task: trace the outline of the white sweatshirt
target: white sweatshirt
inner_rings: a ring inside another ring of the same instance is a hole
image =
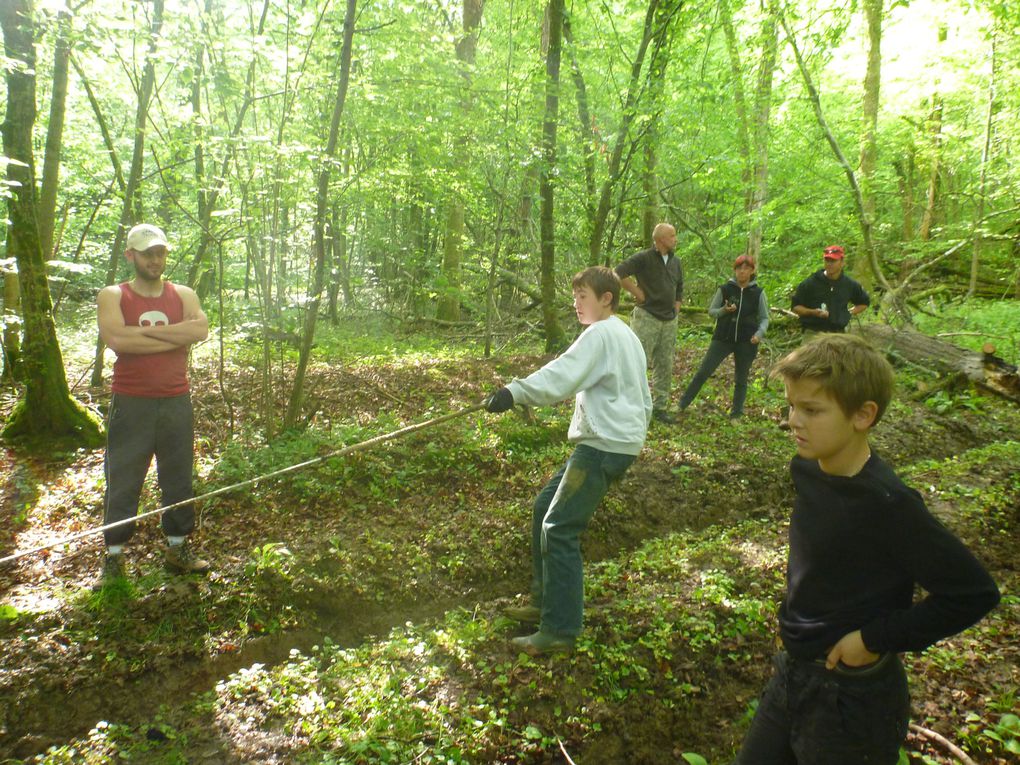
[[[568,432],[569,441],[613,453],[637,455],[643,446],[652,410],[652,404],[646,374],[646,358],[639,339],[622,320],[613,315],[588,326],[564,353],[524,379],[516,379],[507,385],[516,404],[545,405],[556,403],[576,394],[574,413]]]

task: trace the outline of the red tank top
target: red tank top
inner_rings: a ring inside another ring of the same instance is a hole
[[[181,347],[169,351],[151,354],[118,353],[113,369],[112,392],[147,398],[161,398],[181,395],[189,392],[187,373],[187,347]],[[183,321],[183,302],[173,284],[165,281],[162,293],[159,297],[148,297],[137,294],[127,282],[119,284],[121,292],[120,306],[126,326],[147,326],[179,323]]]

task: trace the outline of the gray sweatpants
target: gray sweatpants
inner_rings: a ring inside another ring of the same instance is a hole
[[[106,490],[104,504],[104,525],[137,515],[141,490],[153,457],[156,458],[157,475],[163,507],[192,497],[193,447],[194,443],[193,414],[190,394],[167,398],[144,398],[114,393],[109,414],[105,463]],[[194,529],[194,508],[188,504],[162,514],[162,527],[167,536],[185,536]],[[134,531],[134,522],[104,531],[107,546],[127,543]]]

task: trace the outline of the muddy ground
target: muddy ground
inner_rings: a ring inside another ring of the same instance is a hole
[[[131,545],[131,571],[137,582],[127,609],[106,604],[90,590],[102,558],[95,538],[25,559],[0,571],[0,604],[12,610],[0,625],[0,758],[27,759],[86,734],[101,720],[141,726],[161,715],[172,724],[174,703],[211,690],[228,675],[255,662],[272,665],[325,639],[350,647],[408,621],[424,621],[456,607],[495,609],[523,590],[529,557],[524,514],[555,460],[506,466],[498,450],[432,458],[429,447],[449,436],[437,431],[400,448],[358,458],[335,484],[327,477],[300,484],[283,481],[219,499],[202,509],[197,545],[216,570],[208,577],[172,577],[161,572],[159,531],[143,523]],[[725,396],[732,379],[725,365],[697,408],[676,427],[654,426],[646,451],[586,534],[585,555],[590,562],[613,558],[654,537],[727,526],[749,515],[775,519],[778,542],[791,494],[784,468],[791,452],[777,445],[774,408],[762,405],[735,427],[724,422]],[[507,362],[414,362],[343,369],[313,368],[309,387],[315,424],[357,423],[368,430],[383,411],[407,424],[475,403],[503,379],[535,369],[541,357],[519,357]],[[29,459],[10,449],[0,453],[0,555],[94,526],[100,518],[102,454],[94,451]],[[676,730],[708,752],[725,752],[735,737],[731,725],[758,691],[768,669],[764,663],[737,674],[697,670],[713,711],[681,707],[667,719],[631,704],[603,723],[603,733],[581,749],[585,764],[677,762]],[[1020,416],[997,403],[982,412],[963,410],[936,417],[922,404],[907,404],[877,434],[877,447],[897,465],[954,457],[1015,433]],[[228,369],[223,388],[212,366],[193,372],[200,475],[216,482],[215,464],[231,437],[229,422],[257,424],[257,374],[253,368]],[[244,744],[230,743],[209,712],[207,735],[193,735],[188,762],[280,761],[272,740],[249,730]],[[943,710],[1019,679],[1002,671],[1001,661],[947,696],[939,673],[914,678],[916,706],[938,717]],[[993,541],[971,538],[992,570],[1015,581],[1018,518]],[[522,451],[564,439],[562,421],[521,425],[514,444]],[[735,475],[751,476],[751,502],[733,500]],[[697,363],[700,351],[685,351],[676,361],[680,379]],[[999,656],[1018,658],[1015,632],[1002,635]],[[288,579],[273,578],[278,567],[300,559],[300,572]],[[982,467],[996,481],[1014,468],[993,462]],[[505,515],[478,511],[496,505],[519,509]],[[474,548],[458,546],[466,534],[476,540]],[[271,550],[270,543],[286,548],[286,560]],[[940,763],[938,748],[918,741]],[[408,561],[407,540],[417,547],[417,556]],[[386,475],[382,488],[364,477]],[[735,451],[725,445],[735,438],[743,444]]]

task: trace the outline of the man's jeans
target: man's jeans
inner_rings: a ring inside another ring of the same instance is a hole
[[[640,307],[634,307],[630,327],[639,339],[644,350],[650,372],[650,385],[654,410],[668,410],[677,336],[677,318],[665,321],[656,318]]]
[[[158,481],[164,506],[192,498],[193,442],[193,411],[189,394],[167,398],[145,398],[114,393],[109,413],[107,445],[105,460],[106,490],[104,508],[104,524],[133,517],[137,514],[141,490],[152,460],[155,455]],[[162,527],[167,536],[185,536],[194,529],[194,513],[192,505],[188,504],[162,514]],[[134,530],[134,524],[130,523],[105,531],[104,536],[107,545],[123,544],[129,540]]]
[[[900,746],[906,737],[909,715],[909,696],[906,675],[897,655],[888,653],[874,665],[863,668],[840,668],[829,670],[820,662],[794,660],[784,652],[774,659],[776,671],[762,695],[756,714],[734,765],[896,765]]]
[[[533,572],[531,591],[533,603],[541,608],[541,631],[564,636],[576,636],[581,632],[583,607],[583,577],[580,535],[587,527],[591,517],[612,483],[623,475],[636,458],[635,456],[606,452],[584,445],[578,445],[563,468],[559,470],[540,493],[534,503],[532,545]]]
[[[746,397],[749,373],[759,347],[749,341],[738,342],[714,340],[713,338],[697,372],[684,391],[679,402],[679,409],[686,409],[695,399],[703,385],[727,356],[734,354],[735,380],[730,416],[742,416]]]

